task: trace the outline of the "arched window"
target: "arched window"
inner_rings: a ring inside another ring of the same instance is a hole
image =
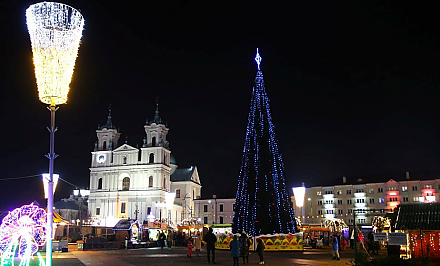
[[[152,137],[152,146],[155,147],[156,145],[156,137]]]
[[[154,154],[152,153],[150,153],[149,158],[149,163],[154,163]]]
[[[107,143],[105,140],[103,143],[103,150],[106,150],[107,148]]]
[[[127,158],[125,155],[123,158],[123,164],[127,164]]]
[[[102,189],[102,178],[99,178],[98,181],[98,189]]]
[[[153,178],[151,175],[149,178],[149,185],[147,186],[152,187],[153,187]]]
[[[129,190],[130,186],[130,179],[129,177],[125,177],[123,180],[122,186],[122,190]]]

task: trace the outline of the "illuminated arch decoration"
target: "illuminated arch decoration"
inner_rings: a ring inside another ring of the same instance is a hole
[[[20,266],[29,265],[30,260],[38,250],[40,246],[44,245],[46,241],[46,214],[45,210],[31,203],[30,205],[25,205],[10,212],[2,221],[0,228],[0,243],[1,265],[14,265],[14,260],[17,255],[20,260]],[[44,261],[38,253],[40,265],[45,265]]]

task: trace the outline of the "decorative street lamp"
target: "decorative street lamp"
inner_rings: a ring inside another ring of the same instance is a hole
[[[51,125],[48,129],[50,133],[50,152],[46,157],[50,160],[49,167],[48,193],[47,214],[47,222],[46,265],[48,266],[52,265],[52,240],[53,206],[53,177],[54,159],[58,156],[54,152],[54,135],[57,129],[55,127],[55,113],[58,109],[57,105],[66,103],[70,84],[84,24],[84,19],[79,11],[65,4],[50,2],[41,2],[30,6],[26,11],[26,16],[28,29],[32,46],[33,57],[36,79],[40,101],[49,105],[49,109],[51,114]]]
[[[296,206],[300,209],[300,218],[302,214],[303,220],[302,219],[303,224],[305,222],[303,210],[304,204],[304,199],[306,188],[303,186],[299,187],[296,187],[292,188],[294,194],[295,202]]]

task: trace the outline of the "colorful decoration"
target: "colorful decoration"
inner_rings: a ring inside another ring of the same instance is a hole
[[[329,219],[324,222],[324,227],[329,228],[331,233],[332,234],[336,234],[340,235],[342,234],[344,229],[349,228],[343,219],[332,218],[334,219]]]
[[[44,103],[57,105],[66,103],[70,84],[82,34],[84,23],[84,19],[79,11],[65,4],[50,2],[42,2],[30,6],[26,11],[27,24],[30,37],[32,44],[33,58],[40,101]]]
[[[263,235],[259,236],[255,238],[255,242],[256,241],[261,238],[265,246],[265,251],[304,251],[303,240],[303,233],[296,233],[294,234],[285,234]],[[234,234],[230,233],[231,234],[218,234],[217,236],[216,249],[221,249],[230,250],[230,243],[233,239]],[[251,247],[253,246],[254,238],[250,237],[251,243]],[[238,233],[234,235],[239,235]]]
[[[0,227],[0,243],[1,265],[14,265],[13,261],[17,254],[20,259],[20,266],[29,265],[30,260],[33,256],[38,251],[39,247],[44,245],[46,241],[46,213],[44,209],[40,208],[32,203],[32,204],[23,206],[12,211],[4,218]],[[44,262],[39,255],[40,261],[40,265],[44,265]]]
[[[274,126],[271,115],[269,104],[269,99],[265,90],[263,75],[260,69],[261,58],[257,49],[257,54],[255,58],[258,68],[252,95],[251,106],[249,114],[242,160],[242,164],[239,176],[233,220],[233,233],[247,232],[250,236],[258,236],[263,234],[296,233],[296,224],[290,198],[287,191],[284,176],[284,165],[281,154],[278,149]]]

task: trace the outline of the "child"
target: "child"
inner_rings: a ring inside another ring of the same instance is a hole
[[[258,239],[257,252],[260,258],[260,264],[259,262],[260,266],[262,263],[264,266],[264,258],[263,260],[265,246],[262,240],[263,239]]]
[[[238,242],[237,235],[234,235],[233,239],[230,243],[231,257],[233,257],[234,266],[236,265],[238,266],[239,260],[239,259],[241,244],[239,240]]]
[[[342,245],[342,250],[346,250],[347,244],[347,242],[344,238],[341,245]]]
[[[187,257],[190,257],[190,259],[192,255],[193,243],[192,245],[192,240],[189,240],[188,245],[188,252]]]

